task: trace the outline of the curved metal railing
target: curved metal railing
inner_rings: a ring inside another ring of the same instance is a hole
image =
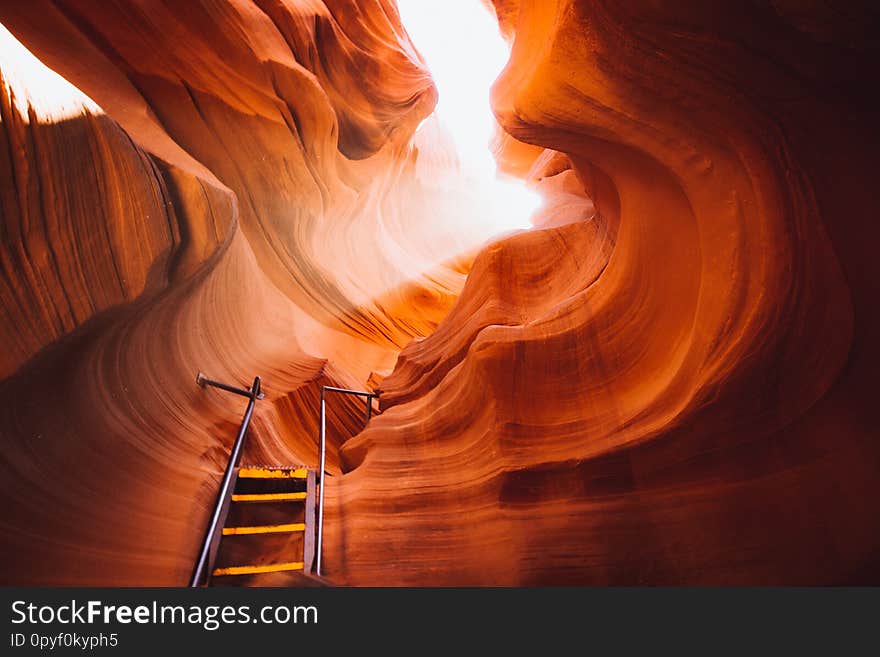
[[[200,371],[195,381],[201,386],[211,386],[249,398],[248,404],[230,455],[211,518],[190,581],[190,587],[198,587],[208,583],[217,555],[224,525],[229,512],[232,496],[238,477],[238,469],[246,438],[248,428],[256,400],[263,398],[260,377],[255,377],[251,388],[246,390],[208,379]]]

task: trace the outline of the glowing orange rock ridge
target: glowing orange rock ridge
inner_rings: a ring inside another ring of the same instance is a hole
[[[3,401],[0,413],[4,451],[0,486],[8,503],[0,521],[3,536],[3,581],[26,583],[180,584],[186,582],[242,410],[233,400],[195,387],[196,371],[246,385],[260,373],[267,396],[256,416],[246,459],[252,462],[315,463],[318,397],[321,383],[361,387],[372,373],[390,370],[400,345],[434,328],[465,280],[461,264],[437,265],[458,238],[439,234],[423,240],[399,206],[414,202],[386,192],[413,166],[409,135],[434,105],[435,89],[396,21],[392,5],[372,3],[389,16],[366,14],[350,3],[261,3],[172,7],[107,4],[98,15],[74,3],[36,3],[0,8],[0,20],[48,63],[90,94],[108,115],[75,117],[52,123],[18,116],[4,95],[3,249]],[[331,406],[329,470],[337,471],[336,445],[363,426],[363,406],[343,398]],[[345,82],[380,61],[381,85]],[[355,253],[369,260],[354,277],[337,265]],[[389,247],[410,254],[406,263],[388,261]]]
[[[451,251],[407,209],[435,194],[413,174],[435,144],[412,146],[413,130],[432,108],[436,94],[389,1],[276,2],[143,6],[111,1],[99,15],[69,1],[0,6],[0,22],[108,112],[48,125],[23,122],[3,96],[2,340],[0,489],[6,502],[0,521],[2,583],[183,584],[188,576],[239,412],[225,397],[195,387],[194,372],[245,382],[259,372],[269,394],[256,419],[250,457],[259,461],[314,462],[318,388],[325,381],[363,387],[371,373],[382,391],[382,413],[361,433],[361,409],[340,400],[332,411],[324,574],[339,584],[776,584],[876,583],[878,579],[880,452],[870,398],[878,364],[873,169],[876,66],[867,9],[832,15],[782,2],[754,8],[731,2],[498,1],[502,32],[514,41],[511,60],[493,89],[493,106],[506,132],[496,146],[505,168],[526,176],[549,197],[535,230],[500,239],[478,253],[462,288],[466,264],[438,257]],[[415,262],[447,262],[428,273]],[[346,257],[359,267],[333,268]]]
[[[873,501],[880,481],[876,424],[869,416],[871,374],[877,363],[876,263],[862,240],[878,233],[869,218],[876,207],[866,175],[877,133],[869,113],[877,106],[854,71],[875,70],[866,41],[853,41],[851,29],[828,27],[819,43],[771,7],[746,9],[735,3],[501,2],[505,33],[514,35],[512,59],[494,87],[494,105],[502,126],[516,138],[567,153],[601,217],[575,240],[593,242],[593,257],[613,239],[613,249],[600,275],[588,259],[572,270],[564,247],[547,248],[548,231],[530,233],[494,246],[479,256],[458,304],[433,335],[404,349],[394,373],[382,383],[384,415],[342,447],[343,464],[351,470],[341,483],[338,550],[348,582],[377,583],[382,566],[391,582],[448,584],[829,583],[877,581],[880,526]],[[524,252],[560,254],[558,269]],[[543,294],[517,296],[521,286],[542,289]]]

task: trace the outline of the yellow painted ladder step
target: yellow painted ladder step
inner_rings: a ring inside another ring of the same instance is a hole
[[[222,535],[240,535],[257,534],[274,533],[297,532],[305,530],[305,523],[293,523],[291,524],[256,526],[226,527],[222,528]]]
[[[295,492],[291,493],[272,493],[250,494],[232,494],[232,502],[272,502],[297,501],[306,499],[306,492]]]
[[[303,570],[304,562],[288,562],[284,563],[261,565],[257,565],[235,566],[222,568],[218,568],[213,571],[213,576],[242,575],[289,571],[299,571]]]
[[[238,477],[248,479],[286,479],[290,478],[297,479],[306,479],[308,475],[308,468],[274,468],[251,466],[244,466],[239,469]]]

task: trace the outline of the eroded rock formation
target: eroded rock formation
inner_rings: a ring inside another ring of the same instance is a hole
[[[861,76],[877,46],[837,26],[853,17],[823,14],[823,40],[801,30],[783,10],[728,3],[504,2],[500,13],[514,38],[512,59],[494,88],[494,106],[504,128],[517,139],[565,152],[600,213],[596,221],[529,233],[494,245],[478,257],[458,304],[433,335],[404,349],[394,374],[383,382],[385,414],[341,449],[349,474],[343,480],[340,549],[346,574],[356,582],[377,581],[358,573],[378,570],[387,556],[392,581],[447,583],[825,583],[876,580],[879,527],[869,501],[878,486],[876,430],[868,415],[870,378],[876,363],[876,269],[861,240],[877,233],[869,218],[875,207],[866,177],[876,136],[869,113],[877,107]]]
[[[231,2],[227,5],[109,2],[97,13],[82,2],[65,1],[4,4],[0,20],[42,59],[94,99],[105,111],[47,124],[23,115],[3,96],[2,340],[0,399],[3,582],[8,583],[183,584],[189,572],[239,413],[226,398],[193,385],[196,370],[244,383],[261,373],[269,396],[256,417],[251,459],[314,463],[318,389],[323,382],[382,388],[382,412],[361,432],[361,409],[341,401],[332,410],[325,572],[344,584],[866,583],[878,580],[880,453],[870,400],[878,359],[872,175],[875,148],[876,17],[868,6],[837,12],[792,4],[496,0],[502,30],[513,42],[511,61],[493,88],[493,106],[505,132],[495,145],[504,169],[527,177],[548,199],[532,230],[504,237],[479,250],[458,229],[420,210],[443,200],[434,174],[455,164],[431,129],[414,132],[436,102],[436,91],[387,0]]]
[[[3,392],[3,491],[8,503],[3,526],[6,580],[20,582],[177,584],[186,581],[241,412],[240,404],[193,386],[196,371],[247,385],[255,374],[262,375],[269,402],[261,404],[247,458],[254,462],[315,463],[318,395],[322,383],[361,387],[372,373],[388,373],[399,349],[413,336],[431,331],[465,280],[463,265],[446,256],[461,252],[455,231],[419,231],[407,194],[388,194],[415,166],[410,136],[435,103],[434,88],[388,5],[236,3],[223,7],[112,3],[95,12],[76,2],[4,6],[1,18],[34,52],[89,94],[105,110],[50,122],[19,114],[7,91],[3,106],[4,165]],[[361,430],[363,409],[343,398],[330,408],[331,470],[337,470],[335,443]],[[406,182],[409,194],[437,193]]]

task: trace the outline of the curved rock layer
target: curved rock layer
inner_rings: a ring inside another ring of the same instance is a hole
[[[495,0],[502,31],[513,42],[512,58],[493,89],[493,106],[505,132],[494,145],[502,167],[531,181],[548,199],[532,230],[498,239],[482,249],[439,207],[454,160],[431,129],[413,133],[436,101],[436,92],[390,1],[104,3],[100,13],[75,0],[0,5],[0,22],[106,111],[49,123],[19,113],[6,91],[2,98],[2,341],[0,380],[2,582],[6,583],[183,584],[189,573],[241,409],[221,393],[195,387],[195,371],[244,384],[260,373],[268,395],[257,413],[248,460],[313,463],[320,384],[379,385],[382,412],[361,432],[363,407],[341,401],[332,407],[324,573],[341,584],[445,584],[876,583],[878,579],[880,448],[871,405],[872,376],[878,369],[873,159],[876,148],[876,16],[867,4],[842,11],[792,4]]]
[[[591,223],[555,227],[502,241],[479,255],[458,304],[433,335],[404,349],[393,374],[382,383],[384,415],[341,448],[344,467],[339,515],[330,519],[340,560],[327,563],[353,583],[644,584],[863,583],[880,579],[880,528],[874,503],[880,482],[876,423],[869,412],[873,372],[877,369],[877,266],[870,245],[877,237],[869,173],[878,135],[873,123],[877,44],[860,25],[878,22],[868,6],[839,13],[737,3],[498,1],[503,30],[514,39],[511,59],[492,91],[499,123],[516,139],[564,152],[599,216]]]
[[[321,384],[361,388],[389,372],[401,345],[434,329],[462,286],[469,261],[461,245],[475,245],[437,222],[423,227],[410,209],[441,192],[423,177],[416,181],[417,150],[409,137],[435,103],[436,91],[388,3],[298,3],[160,4],[106,3],[98,13],[82,3],[42,3],[0,7],[0,20],[34,52],[86,92],[107,114],[88,111],[49,121],[32,109],[23,115],[12,85],[0,84],[3,155],[2,323],[0,488],[8,502],[0,519],[3,543],[2,581],[13,583],[181,584],[187,581],[245,403],[194,385],[195,372],[246,386],[260,373],[268,399],[259,403],[245,460],[260,463],[317,463],[317,415]],[[343,397],[330,406],[328,469],[338,471],[336,447],[363,427],[364,404]]]

